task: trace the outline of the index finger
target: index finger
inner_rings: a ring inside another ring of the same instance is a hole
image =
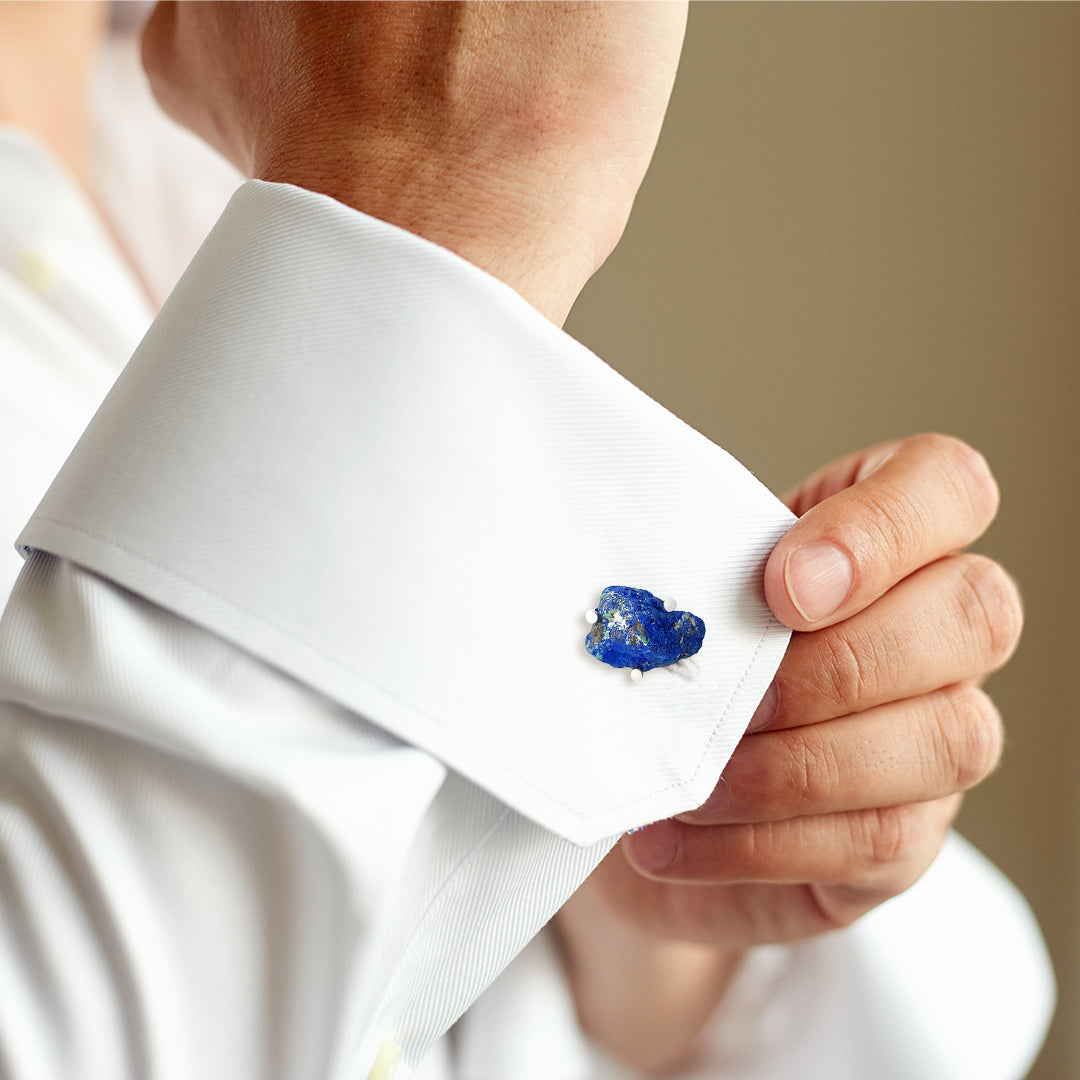
[[[999,498],[998,487],[983,456],[959,439],[936,434],[914,436],[898,443],[894,452],[868,475],[807,510],[775,547],[765,568],[765,596],[776,617],[794,630],[805,631],[834,624],[867,607],[903,578],[928,563],[968,545],[983,533],[996,514]]]

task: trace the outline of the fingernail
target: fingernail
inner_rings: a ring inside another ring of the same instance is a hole
[[[814,543],[796,548],[788,554],[785,565],[785,582],[790,599],[801,615],[810,622],[820,621],[833,614],[848,596],[853,580],[853,568],[848,555],[832,543]]]
[[[672,820],[665,819],[638,830],[626,837],[624,843],[628,846],[631,860],[647,872],[663,870],[674,862],[678,852],[679,842],[679,828]]]
[[[746,734],[751,734],[765,728],[772,720],[776,714],[778,702],[778,689],[775,679],[769,686],[754,713],[746,729]]]

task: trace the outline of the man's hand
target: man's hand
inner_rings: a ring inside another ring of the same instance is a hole
[[[609,856],[559,916],[580,1010],[599,1038],[641,1065],[665,1064],[720,997],[740,952],[758,943],[789,941],[847,925],[869,909],[910,886],[930,866],[959,807],[961,794],[992,771],[1001,752],[1001,720],[979,684],[1014,651],[1022,621],[1017,589],[999,565],[984,557],[956,552],[982,534],[997,510],[998,490],[984,459],[963,443],[943,436],[920,436],[851,456],[823,469],[787,498],[801,518],[775,548],[765,570],[765,592],[774,613],[797,632],[767,695],[712,795],[702,807],[629,836]],[[627,965],[651,966],[654,985],[690,983],[683,1018],[666,1016],[657,1001],[614,999],[632,981]],[[621,952],[622,975],[599,985],[595,953],[604,944]],[[683,976],[663,973],[665,952]]]
[[[580,289],[615,246],[654,148],[672,85],[685,26],[685,5],[677,3],[575,3],[261,2],[160,2],[144,33],[143,56],[155,95],[170,114],[213,144],[250,176],[309,187],[447,247],[506,281],[555,322],[561,322]]]

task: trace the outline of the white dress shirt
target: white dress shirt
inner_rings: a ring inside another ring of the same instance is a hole
[[[0,628],[0,673],[8,700],[0,736],[0,1070],[11,1077],[362,1077],[391,1043],[423,1077],[580,1077],[623,1074],[577,1031],[560,964],[544,934],[513,959],[625,828],[696,804],[710,788],[776,665],[786,639],[759,597],[760,564],[789,517],[734,463],[537,316],[509,290],[444,251],[299,189],[252,183],[238,196],[19,542],[33,552]],[[711,1076],[1020,1077],[1041,1039],[1053,994],[1041,943],[1022,899],[957,839],[922,884],[848,931],[809,945],[754,953],[712,1030]],[[70,211],[70,232],[98,262],[26,256],[42,246],[15,221],[0,290],[5,361],[33,374],[8,383],[14,426],[7,459],[48,474],[69,442],[78,404],[63,423],[42,406],[58,388],[87,406],[111,378],[104,325],[140,306],[117,258],[85,207]],[[705,617],[707,649],[680,670],[652,672],[638,685],[584,655],[584,612],[606,583],[647,585]],[[68,182],[33,146],[9,134],[0,152],[36,172],[17,203],[52,221]],[[63,299],[93,276],[91,311]],[[435,1040],[473,1003],[453,1042]]]
[[[739,466],[552,326],[511,290],[444,250],[301,189],[252,181],[239,190],[19,539],[31,556],[0,627],[0,676],[12,701],[10,746],[57,739],[55,716],[79,719],[80,777],[49,786],[49,816],[70,823],[62,841],[87,853],[96,890],[107,894],[125,862],[125,891],[106,900],[113,921],[146,928],[121,951],[148,1011],[174,1003],[164,1028],[224,1030],[167,1057],[185,1075],[233,1075],[267,1025],[304,1061],[318,1043],[330,1067],[355,1071],[390,1039],[415,1063],[583,880],[621,831],[699,804],[709,792],[778,664],[788,638],[761,598],[760,567],[791,515]],[[586,654],[583,614],[609,583],[630,582],[688,597],[707,625],[705,645],[691,663],[634,682]],[[240,788],[246,817],[282,819],[295,839],[274,838],[242,857],[230,846],[190,884],[198,900],[176,912],[184,868],[207,864],[205,833],[184,827],[192,809],[226,801],[211,825],[227,836]],[[147,769],[158,778],[140,799],[169,840],[148,868],[143,816],[105,825],[90,807]],[[301,973],[254,1017],[246,1015],[267,939],[287,944],[287,970]],[[268,874],[290,879],[290,898],[244,953],[236,927],[260,926]],[[297,994],[314,1003],[320,987],[334,998],[297,1014]],[[115,1019],[116,1043],[132,1054],[124,1024]]]

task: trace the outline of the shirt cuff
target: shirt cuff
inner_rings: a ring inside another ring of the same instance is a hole
[[[513,290],[444,249],[306,190],[252,180],[237,193],[24,531],[18,543],[71,559],[219,634],[441,760],[520,812],[583,845],[697,805],[707,796],[783,655],[788,636],[762,599],[761,574],[768,552],[793,520],[787,510],[730,456],[658,405],[537,313]],[[651,672],[638,684],[587,655],[583,616],[607,585],[629,585],[675,599],[706,623],[704,646],[691,661]]]

